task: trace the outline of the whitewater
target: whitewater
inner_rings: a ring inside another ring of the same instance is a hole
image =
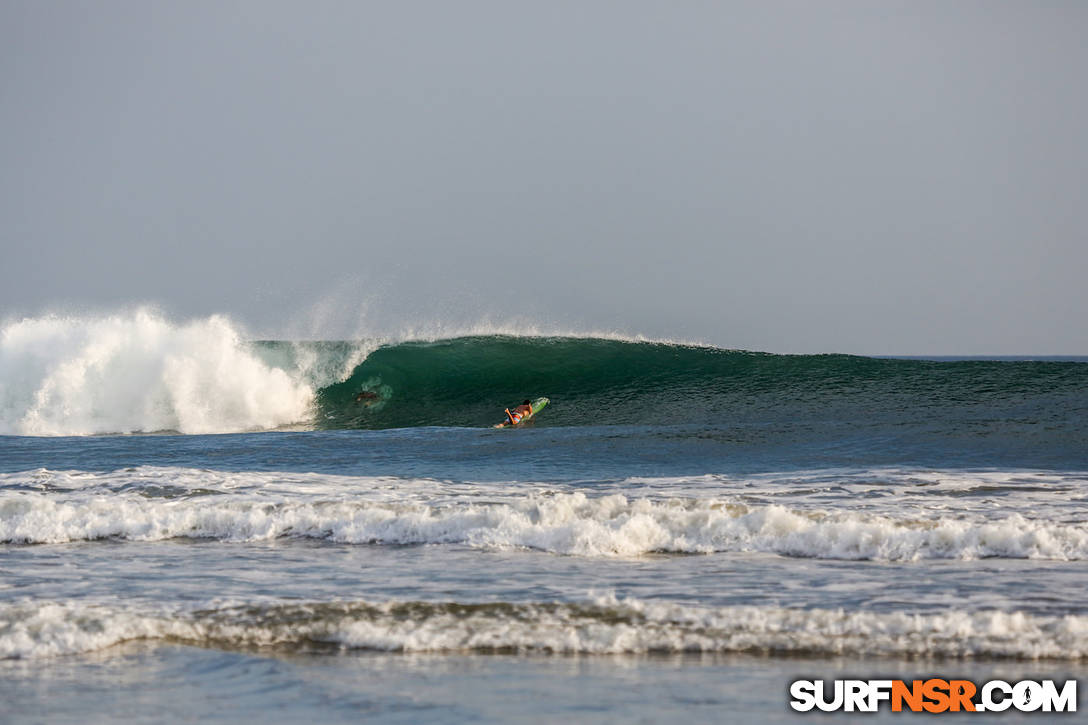
[[[926,558],[970,559],[996,557],[1072,560],[1088,559],[1088,522],[1058,523],[1038,510],[1054,503],[1035,495],[1029,519],[1014,506],[986,499],[986,508],[968,516],[961,501],[927,488],[925,500],[914,502],[912,492],[901,492],[894,506],[882,506],[880,514],[868,507],[814,507],[807,496],[790,496],[789,504],[755,504],[756,499],[783,500],[781,487],[762,480],[765,495],[747,479],[646,480],[585,487],[593,493],[557,491],[546,485],[490,484],[452,485],[436,480],[276,474],[220,474],[198,470],[143,467],[102,474],[40,470],[0,475],[0,491],[18,493],[0,498],[0,543],[38,544],[101,540],[156,541],[181,538],[244,542],[305,538],[350,544],[387,545],[461,544],[486,549],[530,549],[582,557],[633,556],[655,553],[769,552],[799,557],[909,561]],[[855,486],[850,495],[896,490],[894,471],[870,471],[867,477],[883,483]],[[1068,480],[1036,476],[1026,478],[1059,494],[1073,489]],[[1008,496],[1031,484],[1005,482]],[[686,487],[692,494],[681,498],[669,493]],[[635,498],[609,490],[638,491]],[[941,483],[956,479],[956,473],[945,473]],[[900,513],[907,502],[913,503],[906,518]],[[987,490],[992,496],[1002,489],[991,485]]]
[[[435,326],[350,340],[254,339],[225,315],[179,322],[143,307],[117,314],[33,317],[6,321],[0,329],[0,705],[14,719],[79,720],[79,703],[102,697],[146,722],[180,720],[292,722],[316,706],[333,722],[382,721],[518,721],[523,689],[549,693],[552,719],[720,722],[725,702],[737,716],[786,723],[786,684],[799,675],[1083,679],[1088,657],[1088,365],[1083,359],[882,359],[852,355],[779,355],[628,335],[520,325]],[[553,401],[529,426],[494,431],[504,408],[540,394]]]
[[[177,325],[143,308],[132,313],[94,318],[51,317],[26,319],[5,325],[0,335],[0,433],[27,435],[76,435],[164,431],[191,433],[214,433],[271,428],[306,419],[315,392],[299,375],[268,366],[250,352],[234,325],[221,315]]]

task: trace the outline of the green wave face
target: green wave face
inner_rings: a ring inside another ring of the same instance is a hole
[[[377,349],[344,382],[324,387],[319,394],[319,425],[334,427],[478,426],[502,422],[504,409],[544,395],[552,400],[540,420],[556,426],[644,421],[648,404],[675,405],[677,398],[707,397],[706,384],[723,372],[722,364],[730,355],[722,351],[594,339],[473,337],[427,343],[413,342]]]
[[[342,381],[319,389],[314,423],[320,428],[388,428],[422,426],[489,426],[504,420],[503,409],[542,395],[552,403],[533,422],[536,427],[621,424],[780,423],[811,425],[824,421],[918,422],[935,417],[1003,416],[1040,419],[1056,414],[1083,414],[1088,406],[1088,365],[1074,362],[932,361],[869,358],[843,355],[777,355],[668,344],[597,339],[489,337],[395,344],[376,349]],[[348,343],[317,343],[324,355],[346,360]]]

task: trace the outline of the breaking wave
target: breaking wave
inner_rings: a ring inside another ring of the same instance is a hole
[[[190,433],[218,433],[271,428],[309,419],[314,390],[300,377],[262,362],[229,319],[217,316],[178,326],[145,309],[130,314],[91,318],[44,317],[7,324],[0,333],[0,434],[42,435],[46,436],[163,431]]]
[[[815,655],[866,655],[920,658],[996,658],[1077,660],[1088,657],[1088,616],[1046,616],[1000,611],[916,613],[853,611],[744,606],[714,608],[604,596],[578,603],[540,602],[499,602],[357,601],[226,604],[198,610],[148,612],[129,606],[73,602],[23,602],[0,605],[0,658],[36,658],[96,651],[133,640],[155,640],[226,649],[252,648],[365,650],[412,652],[542,653],[557,654],[742,653],[770,656]]]
[[[152,541],[181,538],[244,542],[297,538],[361,545],[459,545],[485,549],[526,549],[579,557],[635,557],[652,553],[760,552],[816,559],[907,561],[936,559],[1023,558],[1067,561],[1088,559],[1088,522],[1030,518],[1017,512],[958,512],[939,501],[930,507],[902,503],[902,512],[815,508],[808,504],[752,504],[736,496],[713,495],[710,489],[695,496],[633,495],[509,487],[490,487],[423,480],[315,476],[287,480],[282,474],[222,474],[184,469],[133,469],[132,473],[66,475],[43,471],[4,475],[0,492],[0,544],[48,544],[106,539]]]
[[[613,424],[794,424],[828,420],[874,424],[948,420],[950,432],[980,422],[1006,421],[998,433],[1020,440],[1041,420],[1058,436],[1082,441],[1081,422],[1088,413],[1088,364],[1069,361],[935,361],[878,359],[846,355],[774,355],[606,334],[575,336],[529,328],[484,327],[417,339],[411,336],[338,342],[247,341],[236,325],[221,315],[177,325],[148,310],[103,317],[41,317],[9,323],[0,332],[0,434],[52,436],[142,432],[221,433],[281,428],[372,429],[424,426],[488,426],[501,420],[503,408],[525,398],[548,396],[553,402],[538,424],[569,426]]]

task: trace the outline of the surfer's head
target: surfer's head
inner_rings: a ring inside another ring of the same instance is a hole
[[[531,405],[531,401],[527,399],[523,401],[522,405]]]

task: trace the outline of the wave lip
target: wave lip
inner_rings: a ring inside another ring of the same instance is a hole
[[[199,610],[154,613],[75,602],[28,602],[0,605],[0,658],[38,658],[101,650],[130,640],[157,640],[225,648],[326,648],[407,652],[541,653],[559,654],[748,653],[770,656],[812,655],[821,656],[854,655],[948,658],[1082,659],[1088,656],[1088,616],[1042,616],[1002,611],[915,613],[793,609],[751,606],[713,608],[603,596],[581,603],[536,602],[532,603],[499,602],[479,603],[410,601],[368,602],[252,603]]]
[[[824,559],[908,561],[927,559],[1027,558],[1070,561],[1088,559],[1088,524],[1028,519],[1016,512],[998,520],[945,514],[915,519],[851,511],[795,510],[776,504],[758,506],[715,499],[668,498],[657,500],[615,494],[592,497],[580,492],[507,495],[503,501],[449,498],[436,502],[418,494],[398,494],[395,484],[374,481],[376,498],[327,492],[308,497],[253,491],[212,496],[200,489],[152,498],[130,493],[70,491],[62,495],[21,490],[0,492],[0,543],[47,544],[108,538],[147,541],[175,538],[206,538],[232,542],[261,541],[292,537],[352,544],[454,544],[489,549],[528,549],[580,557],[633,557],[651,553],[765,552],[789,556]]]

